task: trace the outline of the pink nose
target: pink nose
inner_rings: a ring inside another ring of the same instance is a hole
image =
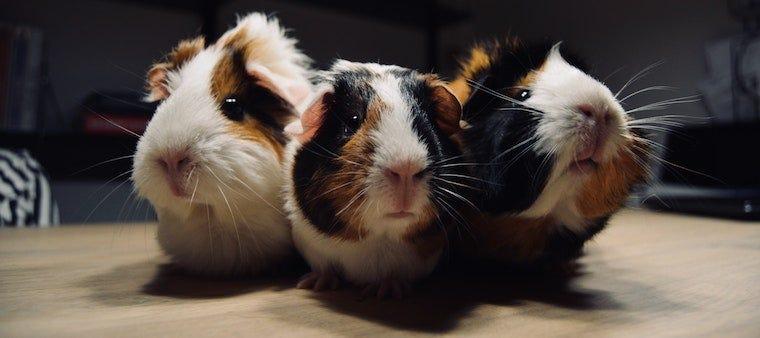
[[[188,172],[192,165],[192,161],[186,152],[178,152],[174,153],[170,153],[159,159],[159,161],[166,171],[167,179],[173,194],[178,197],[186,195],[185,188]]]
[[[595,120],[599,125],[606,124],[610,121],[611,115],[608,110],[602,110],[588,104],[584,104],[577,107],[579,112],[584,115],[587,119]]]
[[[580,113],[584,115],[589,123],[583,143],[579,148],[575,158],[578,160],[584,160],[591,159],[597,162],[601,162],[603,153],[602,150],[608,137],[607,135],[610,128],[610,123],[612,116],[608,110],[602,110],[590,105],[585,104],[577,107]]]
[[[421,178],[424,170],[424,166],[414,163],[407,161],[405,161],[389,167],[384,170],[384,175],[394,184],[402,184],[406,181],[413,181],[417,179]]]
[[[425,168],[424,164],[408,161],[403,161],[384,169],[383,173],[390,183],[394,198],[393,208],[394,212],[408,212],[412,206],[414,197],[416,195],[420,181],[425,172]]]

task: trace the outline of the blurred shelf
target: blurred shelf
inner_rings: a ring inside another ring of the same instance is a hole
[[[422,29],[429,28],[431,16],[435,16],[435,25],[439,28],[459,23],[471,17],[469,12],[451,7],[432,0],[420,1],[389,0],[381,1],[323,0],[291,0],[289,1],[317,7],[321,7],[355,15],[363,16],[381,21]]]
[[[132,165],[131,157],[126,157],[133,155],[138,139],[130,135],[118,136],[96,135],[89,135],[78,133],[51,133],[45,134],[0,132],[0,148],[11,149],[26,149],[39,161],[52,180],[65,181],[98,181],[109,180],[130,170]],[[125,174],[114,181],[122,181],[129,178],[129,174]],[[99,165],[93,166],[105,161],[111,161]],[[117,160],[112,160],[121,157],[125,158]]]

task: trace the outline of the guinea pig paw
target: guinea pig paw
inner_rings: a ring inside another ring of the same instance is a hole
[[[296,286],[297,288],[302,289],[310,289],[317,292],[329,289],[334,290],[338,289],[340,285],[340,280],[334,273],[328,272],[323,272],[313,271],[303,276]]]
[[[407,282],[394,279],[386,279],[378,283],[373,283],[365,286],[361,293],[360,300],[363,300],[374,295],[378,299],[386,299],[390,297],[400,300],[411,294],[411,284]]]

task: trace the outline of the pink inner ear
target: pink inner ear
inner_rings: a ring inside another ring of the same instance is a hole
[[[300,122],[301,134],[297,136],[298,140],[303,144],[311,140],[315,135],[317,131],[322,124],[325,112],[328,106],[326,102],[332,98],[332,91],[325,91],[315,99],[307,109],[302,113]],[[297,130],[298,126],[292,126],[291,130]]]
[[[294,106],[299,106],[309,96],[311,89],[307,83],[302,83],[271,72],[268,68],[262,65],[254,63],[251,63],[246,66],[249,75],[257,79],[258,79],[258,84],[279,95]]]

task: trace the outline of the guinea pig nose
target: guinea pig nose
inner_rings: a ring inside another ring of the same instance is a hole
[[[585,116],[590,119],[594,119],[595,115],[596,115],[595,110],[591,105],[580,105],[579,107],[578,105],[578,110]]]
[[[177,153],[169,154],[161,158],[160,161],[166,170],[171,174],[175,174],[182,173],[188,169],[192,162],[189,156],[183,152]]]
[[[611,113],[607,110],[601,110],[587,104],[584,104],[577,107],[580,113],[584,115],[588,119],[597,121],[597,123],[608,123],[611,119]]]
[[[399,183],[403,181],[408,181],[413,179],[417,179],[421,178],[425,170],[424,166],[411,162],[407,161],[390,166],[384,169],[384,175],[390,179],[394,183]]]

